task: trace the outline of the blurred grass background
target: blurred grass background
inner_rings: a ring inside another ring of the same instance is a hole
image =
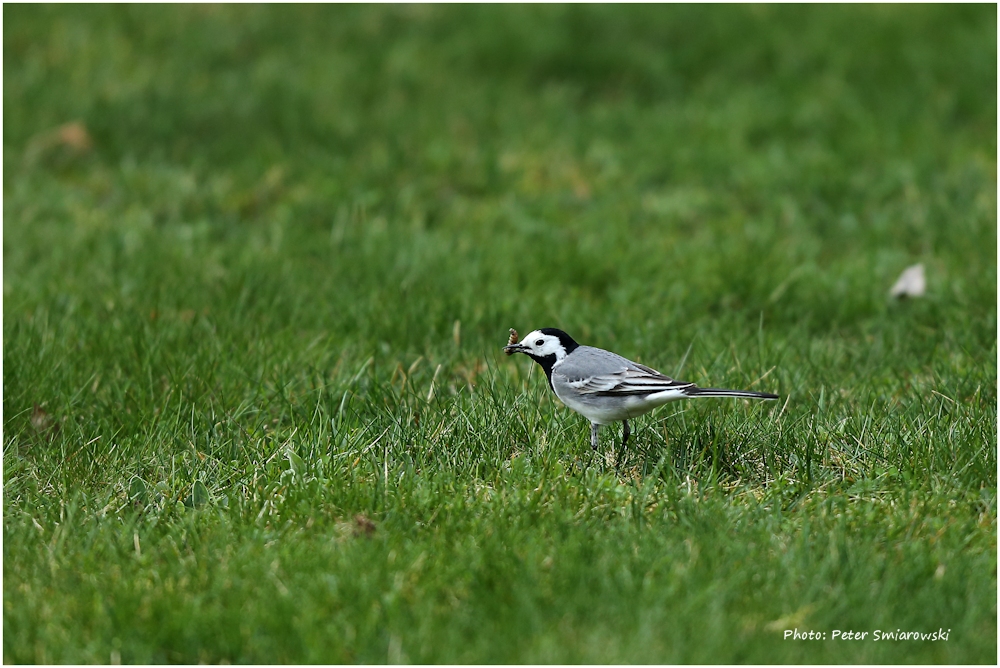
[[[4,658],[6,662],[813,662],[990,662],[996,660],[996,6],[36,6],[4,7]],[[586,422],[555,402],[527,361],[498,355],[511,325],[523,332],[549,325],[697,383],[781,392],[774,408],[713,401],[664,409],[642,420],[622,478],[588,450]],[[952,630],[948,642],[792,643],[781,632],[791,629]],[[928,296],[896,304],[886,294],[899,272],[917,261],[927,267]]]

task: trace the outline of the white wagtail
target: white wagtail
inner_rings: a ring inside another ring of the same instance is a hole
[[[531,332],[518,343],[516,332],[512,329],[510,343],[503,349],[508,355],[519,352],[527,355],[544,369],[551,389],[565,405],[591,421],[591,445],[595,451],[598,447],[598,434],[600,426],[619,421],[624,422],[622,448],[618,458],[619,465],[630,433],[628,419],[642,415],[668,402],[695,397],[738,397],[769,400],[778,399],[775,394],[748,391],[698,387],[694,383],[677,381],[651,368],[629,360],[615,353],[598,348],[580,345],[561,329],[545,328]]]

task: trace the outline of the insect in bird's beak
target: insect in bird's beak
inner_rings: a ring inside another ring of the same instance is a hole
[[[523,345],[518,343],[519,339],[517,331],[513,328],[510,328],[509,333],[508,345],[503,348],[503,351],[509,356],[524,349]]]

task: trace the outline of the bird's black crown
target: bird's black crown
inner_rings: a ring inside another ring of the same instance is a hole
[[[543,334],[557,337],[567,354],[568,354],[580,346],[572,337],[562,330],[555,328],[543,328],[538,330]]]

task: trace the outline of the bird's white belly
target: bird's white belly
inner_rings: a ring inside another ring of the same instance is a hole
[[[648,395],[600,396],[591,394],[573,395],[565,391],[561,392],[557,389],[555,394],[567,407],[583,415],[593,423],[602,425],[635,417],[651,411],[657,407],[672,401],[687,398],[681,390],[668,390]]]

